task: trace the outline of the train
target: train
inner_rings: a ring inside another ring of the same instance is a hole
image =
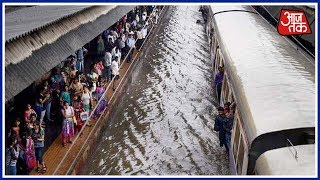
[[[223,106],[225,102],[235,102],[236,106],[234,114],[234,118],[229,155],[231,175],[262,175],[285,176],[306,176],[315,177],[317,173],[316,163],[317,157],[316,134],[316,80],[315,59],[310,56],[285,37],[280,35],[275,28],[271,25],[250,6],[232,5],[228,6],[222,5],[202,6],[207,9],[206,18],[206,31],[209,41],[213,73],[215,77],[219,67],[224,67],[224,74],[219,105]]]

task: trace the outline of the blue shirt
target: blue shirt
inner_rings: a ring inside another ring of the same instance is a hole
[[[233,115],[229,117],[230,118],[225,117],[223,123],[223,130],[227,133],[231,134],[231,133],[233,126],[234,117]]]
[[[127,43],[128,47],[133,48],[131,47],[135,47],[135,39],[132,37],[127,39]]]
[[[224,116],[220,115],[217,115],[215,118],[215,125],[218,129],[216,130],[220,131],[224,128],[223,127]]]

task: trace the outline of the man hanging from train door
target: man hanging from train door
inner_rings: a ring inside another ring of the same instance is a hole
[[[219,137],[220,147],[226,146],[225,147],[228,154],[229,150],[226,139],[226,131],[224,129],[224,122],[226,117],[225,116],[224,109],[223,107],[219,107],[218,110],[218,114],[215,118],[214,130],[219,132]]]
[[[224,131],[223,133],[225,137],[225,142],[224,144],[227,152],[228,154],[231,143],[231,136],[233,125],[234,119],[233,110],[230,109],[229,106],[226,108],[225,109],[225,116],[223,120],[223,126],[222,130]]]
[[[220,104],[221,91],[222,87],[223,77],[224,71],[222,66],[219,66],[218,71],[218,72],[215,77],[214,84],[214,86],[216,91],[216,95],[218,100],[218,104]]]

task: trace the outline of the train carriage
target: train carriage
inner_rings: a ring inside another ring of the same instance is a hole
[[[250,6],[223,6],[215,5],[209,7],[207,31],[210,42],[214,73],[216,75],[219,65],[225,68],[220,101],[220,106],[227,102],[236,102],[235,116],[231,139],[230,160],[232,174],[294,175],[298,174],[303,175],[315,175],[315,159],[317,151],[315,149],[315,70],[314,59],[295,46],[284,37],[278,34],[277,30],[258,14]],[[307,173],[299,170],[308,169]],[[279,166],[273,166],[280,161]],[[295,153],[286,153],[290,150]]]

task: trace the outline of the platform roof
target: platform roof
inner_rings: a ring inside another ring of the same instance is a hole
[[[77,10],[83,9],[83,10],[55,21],[50,21],[51,23],[47,24],[42,27],[38,27],[34,30],[22,36],[13,38],[6,42],[5,47],[5,96],[6,102],[29,86],[35,81],[40,79],[47,72],[58,65],[62,61],[75,52],[78,48],[82,47],[115,23],[127,13],[132,10],[135,6],[114,6],[109,5],[105,6],[94,6],[85,8],[83,6]]]
[[[6,41],[17,38],[21,36],[29,33],[33,31],[60,20],[61,19],[81,11],[92,6],[70,6],[60,5],[58,6],[35,6],[22,8],[5,14],[5,37]]]

